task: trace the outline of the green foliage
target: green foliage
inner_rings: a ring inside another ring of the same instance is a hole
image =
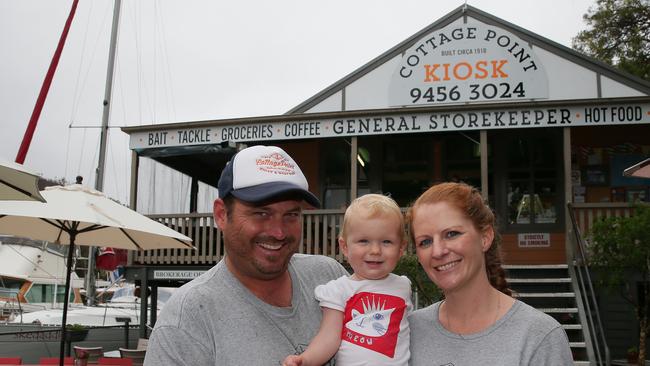
[[[418,297],[419,307],[425,307],[441,299],[442,297],[442,293],[429,278],[419,263],[415,254],[411,253],[406,253],[399,261],[394,271],[395,274],[407,276],[410,279],[413,293],[417,291]]]
[[[639,359],[645,360],[645,344],[646,336],[650,328],[650,205],[637,205],[631,217],[610,217],[595,223],[592,229],[589,258],[590,263],[600,272],[601,283],[610,288],[622,290],[622,296],[634,306],[639,326]],[[633,279],[640,279],[640,294],[637,294],[637,285],[634,280],[630,281],[630,273]]]
[[[76,324],[68,324],[66,325],[66,329],[69,331],[79,331],[87,329],[87,327],[83,325],[75,323]]]
[[[589,29],[580,32],[573,40],[573,48],[586,54],[646,80],[650,80],[650,0],[596,0],[596,8],[590,8],[583,18]]]
[[[625,284],[627,271],[632,270],[639,274],[644,281],[650,280],[650,206],[644,205],[638,205],[632,217],[611,217],[595,222],[592,230],[589,259],[591,264],[600,267],[606,267],[607,286],[613,287]]]

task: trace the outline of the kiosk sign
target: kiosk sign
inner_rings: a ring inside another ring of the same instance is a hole
[[[390,82],[389,95],[389,105],[398,106],[459,103],[473,102],[527,100],[548,98],[548,80],[542,64],[527,43],[512,34],[501,29],[484,24],[471,22],[464,24],[453,24],[429,34],[418,41],[406,52],[395,70]]]

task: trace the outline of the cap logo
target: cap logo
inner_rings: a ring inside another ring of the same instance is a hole
[[[283,155],[276,152],[269,155],[263,155],[255,160],[256,165],[259,171],[273,174],[286,175],[296,175],[295,166],[296,165],[291,162]]]

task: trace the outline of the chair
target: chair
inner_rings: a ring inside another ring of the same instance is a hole
[[[104,357],[100,357],[98,361],[98,366],[133,366],[133,360],[129,358],[116,358]]]
[[[98,363],[99,358],[103,356],[103,347],[91,347],[73,346],[75,358],[79,358],[81,353],[84,352],[88,355],[88,363]]]
[[[139,338],[137,344],[136,349],[140,350],[142,349],[146,349],[148,344],[148,339],[146,338]]]
[[[141,366],[143,365],[146,352],[146,349],[133,349],[119,348],[120,354],[122,358],[127,358],[132,359],[133,363],[134,366]]]
[[[7,365],[21,365],[22,363],[22,358],[20,357],[0,357],[0,364]]]
[[[59,365],[59,358],[57,357],[41,357],[39,361],[39,365]],[[74,358],[72,357],[64,357],[64,365],[74,365]]]

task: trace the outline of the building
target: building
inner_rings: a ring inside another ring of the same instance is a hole
[[[324,209],[305,212],[305,235],[301,251],[341,257],[336,248],[337,227],[346,204],[359,195],[370,192],[389,194],[404,208],[432,183],[458,179],[480,188],[500,219],[507,265],[570,265],[574,257],[574,231],[586,232],[597,216],[626,214],[635,200],[650,201],[649,180],[622,176],[625,168],[650,156],[650,84],[470,6],[463,5],[283,115],[122,128],[130,137],[133,160],[132,206],[142,191],[137,185],[139,159],[145,156],[191,177],[193,188],[188,212],[195,211],[198,181],[214,186],[225,163],[243,145],[276,144],[288,151],[303,169],[313,193],[322,199]],[[196,252],[164,251],[136,254],[134,263],[166,265],[213,265],[224,253],[210,214],[185,213],[154,216],[195,236]],[[567,202],[574,206],[569,212]]]

